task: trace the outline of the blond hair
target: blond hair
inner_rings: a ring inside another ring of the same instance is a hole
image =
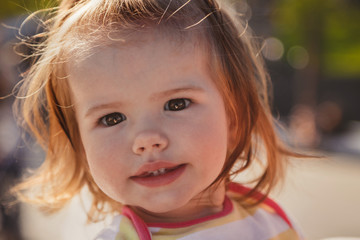
[[[37,37],[43,38],[41,42],[30,46],[35,47],[35,62],[25,75],[15,106],[22,126],[36,138],[46,152],[46,159],[35,175],[25,181],[14,189],[24,200],[39,204],[47,209],[53,210],[60,209],[86,185],[93,196],[93,203],[88,215],[91,220],[97,220],[100,214],[106,213],[105,206],[109,206],[109,212],[119,211],[121,205],[104,194],[95,183],[90,173],[83,149],[70,96],[65,63],[67,59],[75,54],[85,58],[96,45],[101,45],[128,37],[133,33],[140,34],[156,28],[169,35],[174,34],[182,41],[188,40],[188,36],[203,42],[209,53],[209,69],[224,99],[234,138],[222,171],[213,184],[225,181],[230,183],[231,177],[243,171],[255,162],[255,149],[262,145],[266,151],[266,162],[263,173],[254,181],[253,192],[262,191],[266,196],[283,174],[284,157],[292,154],[286,150],[276,136],[268,100],[269,79],[257,50],[253,43],[248,25],[233,17],[214,0],[63,0],[58,8],[52,12],[53,16],[45,22],[46,30]],[[31,196],[26,196],[20,193],[26,189],[37,189],[36,193]]]

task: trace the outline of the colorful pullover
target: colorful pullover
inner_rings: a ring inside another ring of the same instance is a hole
[[[283,210],[273,201],[268,197],[260,204],[254,207],[248,208],[244,208],[241,203],[240,198],[251,190],[243,186],[232,182],[229,187],[222,211],[213,215],[189,221],[177,223],[146,223],[139,217],[128,207],[124,207],[122,214],[116,217],[110,226],[102,231],[94,240],[176,240],[250,240],[294,240],[303,239]],[[254,198],[262,197],[259,193]]]

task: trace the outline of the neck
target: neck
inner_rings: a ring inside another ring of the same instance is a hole
[[[158,213],[150,212],[142,208],[136,207],[132,207],[133,211],[147,223],[168,223],[183,222],[193,220],[212,215],[219,212],[223,211],[223,204],[225,196],[225,184],[220,184],[211,187],[208,189],[200,193],[195,197],[189,201],[186,205],[168,212],[162,213]]]

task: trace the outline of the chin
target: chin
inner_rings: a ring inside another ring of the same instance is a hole
[[[170,199],[163,198],[158,200],[152,201],[147,201],[147,202],[146,206],[140,206],[147,211],[152,213],[159,214],[168,213],[180,209],[185,206],[189,203],[189,200],[184,198],[176,198],[172,200]]]
[[[171,212],[178,209],[182,207],[183,205],[178,202],[175,204],[167,202],[166,204],[161,203],[157,204],[155,204],[151,206],[144,208],[146,211],[154,213],[166,213]],[[156,205],[158,206],[155,206]]]

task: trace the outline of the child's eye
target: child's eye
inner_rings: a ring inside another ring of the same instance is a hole
[[[113,126],[125,120],[126,120],[126,116],[124,114],[117,112],[113,112],[115,113],[111,113],[101,118],[99,122],[104,125],[109,127],[112,126]]]
[[[182,110],[186,108],[190,105],[191,101],[191,100],[183,98],[178,98],[180,99],[173,99],[167,102],[164,107],[164,110],[173,111],[178,111]]]

